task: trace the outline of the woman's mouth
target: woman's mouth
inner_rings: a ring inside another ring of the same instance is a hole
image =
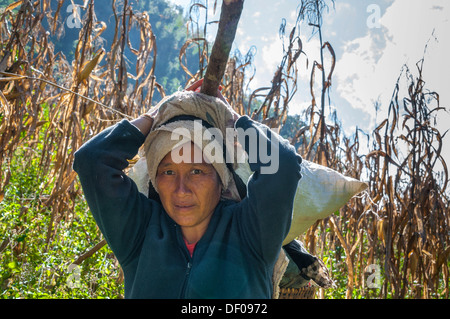
[[[183,210],[188,209],[189,209],[195,206],[194,204],[175,204],[175,206],[174,204],[175,208]]]

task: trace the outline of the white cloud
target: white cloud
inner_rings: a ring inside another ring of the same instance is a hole
[[[427,40],[428,44],[423,73],[427,88],[434,90],[440,94],[441,105],[450,108],[450,79],[447,75],[450,71],[450,60],[447,56],[450,51],[450,5],[448,0],[395,0],[383,1],[388,7],[380,6],[380,28],[369,28],[366,21],[371,13],[366,10],[369,3],[377,3],[377,1],[344,0],[335,2],[335,7],[330,6],[329,14],[324,15],[324,40],[331,42],[338,58],[331,88],[331,102],[336,104],[338,114],[347,133],[357,125],[370,132],[375,124],[375,101],[382,103],[380,113],[388,107],[395,83],[405,62],[415,72],[415,63],[422,58]],[[256,76],[252,83],[252,89],[269,85],[274,73],[282,58],[282,45],[278,35],[279,27],[283,17],[287,20],[286,36],[288,36],[297,15],[298,1],[280,0],[268,5],[252,1],[246,2],[238,28],[235,43],[244,55],[252,45],[257,45],[257,53],[255,57]],[[302,39],[304,50],[308,55],[309,65],[307,70],[304,55],[299,64],[299,90],[289,108],[295,112],[300,112],[310,105],[309,80],[314,59],[319,61],[319,45],[317,36],[310,38],[310,34],[302,26]],[[447,114],[441,113],[438,124],[441,132],[449,128],[450,118]],[[447,145],[443,148],[450,166],[450,132],[445,141]],[[171,0],[186,6],[191,0]],[[385,114],[379,114],[378,120],[382,119]],[[320,76],[316,75],[316,81],[320,81]],[[433,30],[437,41],[432,37]],[[214,37],[215,31],[209,36]]]
[[[393,60],[384,56],[385,60],[378,59],[377,54],[377,50],[373,45],[373,39],[369,34],[368,36],[351,41],[344,48],[345,52],[341,58],[337,63],[336,68],[335,78],[337,85],[337,92],[350,103],[353,108],[361,109],[373,116],[375,116],[374,102],[378,99],[386,98],[385,94],[392,90],[401,68],[401,63],[397,63]]]
[[[257,62],[256,60],[257,66],[256,71],[257,75],[252,83],[252,88],[255,89],[262,86],[266,86],[270,85],[270,81],[272,78],[275,71],[279,65],[281,61],[282,53],[282,45],[281,41],[277,35],[273,35],[271,36],[266,36],[262,38],[262,46],[258,47]]]
[[[430,38],[434,28],[440,33],[443,42],[448,42],[448,34],[442,35],[448,28],[448,22],[442,22],[449,10],[429,10],[435,5],[440,4],[444,5],[444,1],[428,1],[396,0],[386,11],[380,20],[382,29],[369,29],[365,36],[349,42],[344,47],[345,52],[338,62],[336,69],[336,76],[338,84],[337,90],[355,108],[360,108],[374,116],[373,102],[380,98],[385,108],[389,101],[397,78],[404,63],[408,64],[411,69],[418,60],[422,58],[425,45]],[[426,62],[431,69],[437,66],[432,66],[436,61],[435,57],[429,56]],[[442,70],[442,63],[448,63],[441,54],[439,71]],[[448,88],[448,81],[445,86]],[[444,28],[447,23],[447,29]]]
[[[449,24],[450,10],[448,1],[442,0],[427,1],[413,0],[396,0],[386,11],[380,19],[381,29],[368,29],[366,35],[348,42],[344,47],[344,52],[337,65],[335,74],[336,91],[349,102],[354,109],[360,109],[369,114],[371,119],[368,124],[374,125],[373,121],[375,114],[374,103],[378,98],[382,105],[380,112],[385,112],[388,107],[394,87],[402,66],[406,63],[412,72],[417,75],[416,64],[423,56],[425,61],[423,74],[427,89],[440,93],[441,106],[450,108],[450,98],[449,93],[450,81],[447,75],[450,71],[450,61],[447,57],[450,49]],[[441,113],[437,127],[443,132],[450,127],[449,123],[450,119],[449,114]],[[450,135],[444,141],[444,156],[450,164]],[[428,42],[427,51],[424,55],[424,48]]]

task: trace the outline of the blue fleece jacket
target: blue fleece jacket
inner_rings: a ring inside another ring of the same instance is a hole
[[[74,169],[78,174],[89,207],[99,227],[123,269],[125,285],[125,298],[271,298],[273,268],[283,241],[289,230],[292,216],[293,201],[300,176],[301,158],[289,143],[263,125],[243,115],[236,123],[236,128],[255,129],[258,133],[258,138],[268,143],[279,142],[279,169],[273,174],[261,174],[261,169],[264,165],[258,157],[256,163],[250,163],[253,174],[247,185],[247,197],[240,202],[220,201],[213,214],[206,232],[197,244],[191,258],[183,240],[180,227],[170,218],[161,205],[140,193],[134,183],[123,171],[129,164],[127,160],[133,158],[146,138],[136,127],[126,120],[104,130],[82,146],[75,154]],[[248,153],[249,145],[241,140]]]

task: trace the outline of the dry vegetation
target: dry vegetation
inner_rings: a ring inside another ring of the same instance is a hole
[[[424,62],[420,60],[413,71],[405,67],[394,88],[388,115],[370,135],[359,130],[351,137],[344,136],[339,122],[327,120],[324,107],[336,61],[332,45],[322,41],[320,17],[325,6],[324,1],[301,1],[296,27],[292,30],[281,30],[285,41],[284,55],[270,85],[248,93],[249,74],[252,69],[252,51],[244,56],[235,55],[229,61],[223,82],[224,94],[239,113],[248,114],[277,130],[285,123],[291,99],[297,90],[298,72],[311,72],[311,105],[304,113],[305,126],[299,128],[291,143],[303,141],[298,151],[304,158],[328,166],[345,174],[369,182],[369,191],[362,196],[352,199],[347,205],[330,217],[319,221],[304,234],[299,234],[311,252],[323,258],[343,287],[344,294],[338,296],[329,291],[321,291],[321,297],[449,298],[450,218],[447,187],[448,171],[441,155],[443,135],[433,126],[433,119],[441,110],[438,93],[427,91],[422,74]],[[72,223],[77,202],[83,195],[72,167],[74,151],[97,132],[124,118],[133,118],[150,107],[156,89],[164,96],[164,89],[154,76],[157,51],[151,24],[146,13],[137,12],[124,0],[121,13],[116,10],[115,0],[111,1],[114,11],[115,35],[110,47],[104,47],[100,39],[106,23],[96,20],[93,0],[89,3],[80,33],[74,60],[71,64],[62,54],[55,51],[48,35],[58,33],[63,26],[58,11],[50,11],[50,0],[18,1],[0,13],[0,201],[4,199],[11,178],[15,173],[11,168],[12,157],[20,155],[26,162],[38,161],[38,175],[44,177],[39,187],[40,193],[31,198],[22,198],[19,203],[23,207],[19,216],[31,224],[34,216],[27,216],[30,203],[40,212],[50,212],[49,224],[44,225],[46,249]],[[193,35],[180,52],[180,60],[187,75],[186,84],[203,76],[208,62],[208,43],[199,35],[198,22],[192,20],[188,29]],[[315,24],[321,43],[322,61],[309,61],[310,70],[299,68],[298,59],[303,55],[299,24],[303,19]],[[27,255],[29,247],[25,241],[13,242],[12,236],[5,236],[0,244],[0,253],[9,250],[17,256]],[[183,64],[184,50],[193,44],[199,47],[199,70],[191,71]],[[369,289],[366,285],[368,274],[365,267],[372,264],[380,265],[382,284],[380,289]],[[137,70],[126,70],[125,47],[137,56]],[[128,38],[129,28],[137,28],[141,35],[140,47],[132,48]],[[23,224],[5,225],[8,233],[24,233]],[[365,136],[370,150],[365,154],[359,154]],[[400,86],[407,83],[407,93],[402,97]],[[321,87],[315,87],[315,76],[321,77]],[[44,29],[44,20],[49,21],[49,29]],[[323,67],[326,57],[329,68]],[[437,166],[444,168],[438,174]]]

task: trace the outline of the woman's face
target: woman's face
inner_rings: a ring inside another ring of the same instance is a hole
[[[201,163],[194,162],[194,148],[198,148],[192,142],[189,148],[185,144],[167,154],[160,163],[157,170],[156,181],[161,201],[164,208],[170,217],[179,225],[183,227],[200,227],[206,229],[215,208],[220,200],[221,192],[222,188],[220,178],[213,166],[207,163],[202,159]],[[175,163],[172,159],[172,152],[178,156],[183,156],[183,152],[189,152],[189,149],[191,153],[190,160],[179,163]]]

